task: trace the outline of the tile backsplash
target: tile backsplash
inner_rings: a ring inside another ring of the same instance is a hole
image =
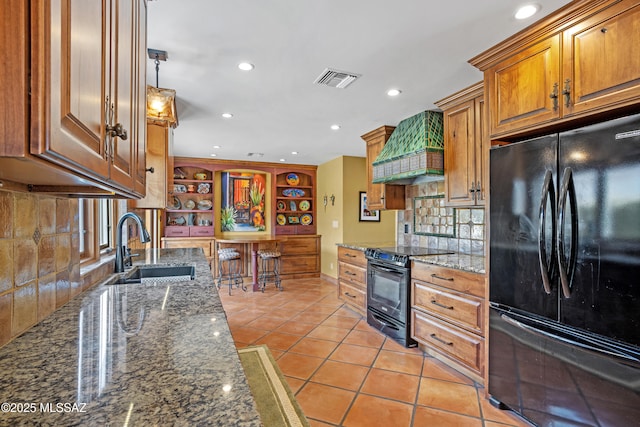
[[[75,296],[88,288],[99,279],[94,273],[81,277],[80,270],[78,200],[7,191],[0,191],[0,347],[48,316]]]
[[[437,210],[433,210],[434,214],[428,217],[420,213],[414,219],[416,202],[415,197],[419,201],[426,197],[444,195],[444,180],[432,182],[428,182],[407,186],[405,191],[406,197],[406,209],[398,212],[398,220],[397,241],[398,245],[426,246],[474,255],[485,255],[485,212],[483,208],[456,208],[453,216],[450,208],[441,208]],[[416,234],[415,227],[419,230],[430,230],[433,224],[425,223],[427,220],[434,223],[434,218],[438,219],[441,224],[447,224],[453,221],[455,237]],[[425,203],[416,203],[420,205]]]

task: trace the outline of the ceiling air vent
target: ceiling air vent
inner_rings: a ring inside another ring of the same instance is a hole
[[[314,84],[322,85],[339,88],[345,88],[362,75],[349,72],[346,72],[328,68],[327,68],[315,79]]]

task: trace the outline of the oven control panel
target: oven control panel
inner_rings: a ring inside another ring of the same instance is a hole
[[[366,248],[365,251],[365,257],[368,259],[379,260],[391,264],[403,267],[406,267],[410,265],[410,260],[408,255],[398,254],[391,253],[374,248]]]

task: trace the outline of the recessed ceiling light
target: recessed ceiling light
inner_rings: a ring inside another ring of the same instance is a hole
[[[233,116],[233,114],[229,113],[222,113],[222,117],[225,118],[232,118]]]
[[[281,162],[285,162],[287,160],[283,158],[282,158],[278,160]]]
[[[238,64],[238,68],[241,70],[246,71],[250,71],[254,69],[254,65],[248,62],[242,62]]]
[[[218,145],[214,145],[213,147],[214,149],[218,149],[222,147]]]
[[[392,97],[397,96],[402,92],[398,89],[391,89],[387,91],[387,95]]]
[[[292,155],[296,155],[299,153],[296,151],[292,151],[291,153]]]
[[[537,13],[540,8],[540,6],[536,4],[529,4],[521,6],[515,13],[515,18],[520,20],[528,18]]]
[[[217,157],[217,154],[213,153],[209,156],[213,157]]]
[[[334,125],[331,125],[331,129],[334,130],[339,130],[341,128],[340,125],[336,124],[332,124]]]

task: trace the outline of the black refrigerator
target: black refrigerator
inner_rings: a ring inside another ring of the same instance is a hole
[[[493,148],[490,153],[490,209],[489,254],[490,258],[489,375],[489,392],[493,404],[503,409],[511,409],[537,426],[640,426],[640,115],[634,115],[566,132]]]

